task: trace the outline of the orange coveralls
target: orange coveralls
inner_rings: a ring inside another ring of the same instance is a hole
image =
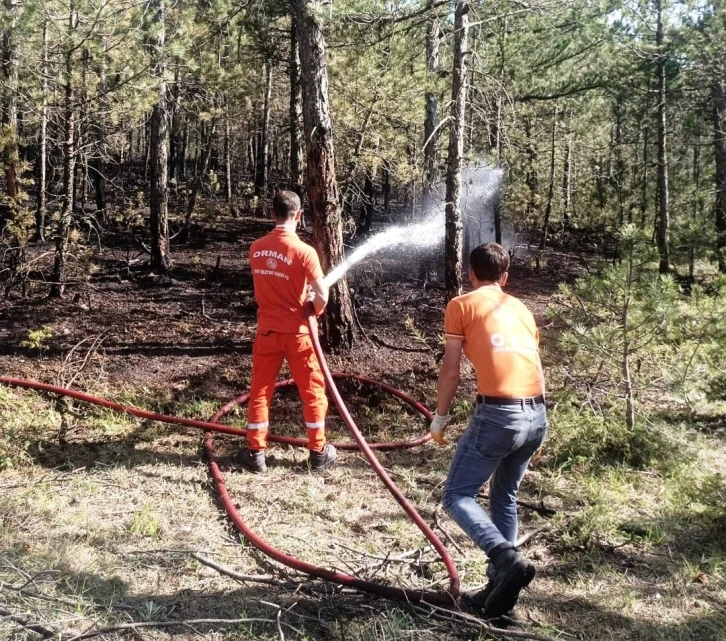
[[[253,278],[255,299],[258,305],[257,319],[258,325],[253,350],[253,363],[248,415],[248,447],[252,450],[266,449],[269,424],[269,407],[283,359],[287,361],[301,398],[308,439],[308,448],[321,452],[326,444],[325,421],[328,405],[323,375],[313,349],[308,327],[303,312],[309,282],[324,277],[318,257],[313,248],[300,240],[294,230],[278,224],[275,230],[254,242],[250,247],[249,256]]]

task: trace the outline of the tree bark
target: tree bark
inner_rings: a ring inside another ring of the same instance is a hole
[[[644,231],[646,227],[646,223],[648,206],[649,152],[650,122],[650,105],[649,103],[650,85],[649,81],[649,89],[644,118],[645,122],[643,126],[642,170],[641,181],[640,210],[640,229]]]
[[[666,65],[668,54],[664,46],[664,13],[661,0],[656,0],[657,21],[656,42],[658,53],[657,65],[659,102],[658,107],[658,178],[657,182],[658,194],[658,214],[657,243],[660,256],[659,271],[663,274],[668,273],[670,266],[669,237],[670,232],[668,170],[667,149],[667,94]]]
[[[75,139],[75,119],[73,85],[73,51],[72,38],[76,19],[75,0],[70,0],[67,34],[68,40],[64,54],[64,69],[63,88],[64,100],[63,117],[64,127],[63,194],[61,198],[61,206],[55,240],[56,244],[54,265],[53,280],[49,294],[51,298],[61,298],[64,292],[66,281],[67,252],[74,205],[74,182],[76,158]]]
[[[188,240],[191,230],[191,222],[195,209],[197,199],[210,164],[210,160],[214,144],[214,139],[216,132],[216,122],[213,121],[208,128],[202,158],[201,166],[194,180],[187,207],[184,228],[184,238]]]
[[[263,110],[261,125],[261,138],[257,156],[257,163],[255,179],[255,194],[264,198],[266,197],[269,167],[269,138],[272,85],[272,64],[268,61],[265,66],[265,84]]]
[[[716,225],[716,244],[718,255],[718,264],[720,273],[726,273],[726,67],[722,66],[712,86],[713,108],[713,121],[716,175],[716,194],[715,203]]]
[[[537,160],[538,156],[536,147],[533,139],[531,119],[529,116],[525,116],[523,121],[526,139],[525,153],[527,158],[527,172],[526,181],[528,190],[528,194],[526,208],[526,213],[529,220],[538,220],[539,198],[538,194],[539,182],[537,167]]]
[[[49,21],[45,19],[43,25],[43,41],[41,75],[41,89],[42,97],[40,131],[38,166],[38,186],[36,216],[36,224],[37,236],[40,241],[45,241],[45,225],[47,209],[47,141],[48,119],[48,85],[49,63],[48,55],[49,33]]]
[[[232,179],[231,141],[230,128],[229,108],[226,104],[225,117],[224,148],[225,178],[225,195],[227,203],[231,203],[233,198]]]
[[[302,197],[303,170],[302,153],[302,145],[303,145],[301,128],[302,114],[302,89],[300,71],[300,56],[298,42],[298,35],[297,20],[294,11],[291,17],[290,46],[290,99],[289,114],[290,136],[290,178],[291,188]]]
[[[97,214],[100,220],[105,223],[106,219],[106,175],[105,156],[106,152],[105,148],[106,140],[106,107],[107,103],[105,100],[101,100],[99,105],[97,127],[97,141],[96,157],[93,163],[93,176]],[[99,73],[99,90],[104,93],[107,89],[107,79],[106,75],[107,57],[105,42],[100,64]]]
[[[572,153],[573,141],[569,131],[567,141],[565,148],[565,152],[563,166],[563,191],[562,195],[563,203],[563,226],[565,230],[569,229],[571,220],[572,194]]]
[[[2,148],[3,161],[7,192],[12,208],[16,206],[20,193],[20,188],[18,172],[19,164],[18,119],[17,101],[18,79],[18,67],[16,33],[20,0],[5,0],[5,9],[7,14],[5,18],[6,27],[3,31],[2,38],[2,70],[5,87],[5,93],[2,106],[2,137],[4,141]]]
[[[462,290],[463,248],[463,230],[461,206],[463,150],[467,83],[467,70],[468,16],[470,5],[469,1],[462,0],[457,4],[455,13],[451,120],[448,155],[446,187],[445,283],[446,302],[460,295]]]
[[[303,117],[307,156],[308,197],[313,219],[313,239],[325,273],[344,259],[340,205],[335,166],[332,125],[328,94],[328,84],[324,38],[321,25],[317,22],[311,0],[295,0],[301,61],[301,70],[303,85]],[[352,305],[346,277],[332,287],[323,324],[327,345],[335,349],[349,349],[353,344],[354,330]]]
[[[693,147],[693,155],[692,176],[693,184],[692,221],[697,221],[700,208],[700,184],[701,180],[700,161],[700,135],[697,135]],[[692,235],[693,234],[689,234],[689,281],[694,283],[696,251],[696,242]]]
[[[151,257],[150,266],[153,271],[159,273],[167,272],[172,266],[170,254],[168,219],[168,93],[166,80],[165,29],[165,0],[156,0],[153,21],[156,41],[152,44],[152,66],[158,82],[158,99],[153,109],[151,120],[150,153],[151,175],[150,218],[151,234]]]
[[[548,235],[548,230],[554,196],[555,182],[556,160],[557,127],[558,121],[558,112],[556,108],[553,118],[551,140],[550,171],[547,202],[545,207],[545,211],[540,241],[539,247],[540,251],[545,249]]]
[[[435,90],[435,85],[439,68],[439,50],[440,30],[437,19],[433,17],[428,27],[426,39],[426,61],[428,76],[428,82],[434,85],[426,91],[425,100],[426,105],[424,127],[424,159],[425,181],[423,197],[423,210],[424,216],[433,203],[433,190],[438,178],[437,163],[438,135],[438,95]]]

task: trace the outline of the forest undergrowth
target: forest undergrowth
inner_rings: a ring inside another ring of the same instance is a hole
[[[511,633],[566,639],[704,640],[726,638],[726,544],[724,515],[726,435],[719,315],[724,308],[717,278],[703,265],[700,289],[650,276],[651,256],[640,253],[637,236],[620,235],[640,267],[637,282],[628,276],[627,260],[601,265],[594,256],[553,250],[513,265],[510,291],[533,308],[544,334],[544,356],[550,394],[550,438],[524,480],[521,493],[522,547],[538,567],[538,578],[522,597]],[[239,538],[219,506],[201,452],[201,433],[140,420],[30,392],[0,387],[0,636],[14,640],[43,638],[246,639],[466,639],[492,637],[473,612],[454,613],[376,599],[313,580],[272,563]],[[179,248],[172,277],[154,281],[122,264],[116,250],[97,255],[90,296],[38,307],[39,291],[1,303],[4,373],[69,385],[94,394],[177,415],[205,418],[247,386],[254,322],[243,248],[265,223],[247,218],[217,221],[202,246]],[[219,460],[234,502],[249,524],[273,544],[306,560],[396,586],[443,588],[447,584],[443,567],[358,453],[342,453],[339,466],[322,476],[308,473],[304,451],[278,446],[271,448],[269,475],[251,477],[234,464],[240,443],[229,437],[215,438]],[[366,262],[352,278],[361,336],[351,355],[330,357],[333,368],[377,376],[432,404],[440,349],[443,291],[412,277],[410,258],[382,255]],[[381,461],[453,553],[466,588],[485,584],[486,560],[438,506],[453,447],[429,444],[417,449],[380,454]],[[372,439],[408,438],[424,432],[425,424],[396,401],[369,387],[347,383],[341,388],[365,434]],[[274,431],[301,435],[300,403],[295,393],[286,390],[275,397]],[[465,426],[475,388],[469,371],[459,395],[452,441]],[[631,327],[631,388],[622,379],[623,335],[617,329]],[[628,299],[632,325],[617,325],[617,306]],[[329,426],[334,439],[345,440],[343,425],[333,410]],[[233,424],[245,426],[242,408],[229,417]]]

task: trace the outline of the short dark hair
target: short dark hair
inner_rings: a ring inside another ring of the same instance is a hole
[[[285,221],[291,219],[301,208],[301,202],[299,197],[295,192],[283,190],[276,193],[272,202],[272,210],[274,218],[279,221]]]
[[[510,261],[508,252],[500,245],[496,243],[487,243],[479,246],[472,250],[470,257],[470,266],[478,281],[498,282],[501,278],[509,269]]]

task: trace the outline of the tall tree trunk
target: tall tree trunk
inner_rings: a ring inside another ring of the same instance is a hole
[[[36,232],[39,240],[45,241],[45,225],[47,209],[47,141],[48,119],[48,85],[49,63],[48,54],[49,32],[49,22],[46,17],[43,24],[43,39],[41,77],[41,89],[42,97],[40,131],[38,166],[38,187],[36,213]]]
[[[216,122],[213,121],[208,127],[206,139],[202,155],[201,167],[194,179],[192,189],[188,201],[184,227],[184,238],[188,240],[190,236],[191,228],[191,222],[195,209],[197,199],[210,164],[210,160],[212,153],[216,131]]]
[[[291,187],[302,198],[303,169],[301,120],[302,122],[302,89],[300,71],[300,56],[298,42],[298,35],[297,20],[294,11],[291,17],[290,46],[290,58],[289,62],[290,72],[290,99],[289,114],[290,136],[290,179]]]
[[[469,1],[462,0],[457,5],[455,13],[451,122],[449,140],[446,186],[445,280],[446,302],[461,294],[462,289],[463,249],[463,230],[461,206],[462,178],[467,72],[466,64],[468,33],[468,16],[470,5]]]
[[[231,203],[233,195],[232,182],[232,171],[231,148],[230,122],[229,113],[229,106],[226,104],[225,115],[224,150],[225,176],[225,195],[227,203]]]
[[[366,171],[364,187],[363,210],[363,214],[360,227],[360,230],[363,235],[368,235],[370,232],[374,210],[375,202],[375,196],[374,185],[370,171]]]
[[[545,207],[545,211],[540,241],[539,247],[540,251],[545,249],[548,236],[548,231],[554,197],[555,182],[556,160],[557,127],[558,123],[558,112],[556,107],[553,119],[551,139],[550,171],[547,202]]]
[[[618,100],[615,106],[615,125],[613,145],[614,163],[613,182],[615,187],[618,203],[618,216],[619,226],[623,225],[625,221],[625,207],[623,191],[625,176],[625,166],[623,158],[622,143],[622,126],[623,116],[622,101]]]
[[[99,101],[99,106],[97,126],[97,142],[96,157],[93,163],[93,177],[97,215],[100,220],[105,224],[106,218],[106,175],[105,156],[106,152],[105,148],[106,142],[106,114],[107,102],[104,98]],[[107,57],[106,44],[104,38],[104,50],[102,54],[99,71],[99,91],[103,93],[107,90],[107,79],[106,75]]]
[[[267,186],[269,167],[269,153],[271,97],[272,91],[272,64],[268,61],[265,66],[265,84],[263,110],[261,125],[261,136],[260,145],[258,149],[256,173],[254,186],[256,195],[266,197]]]
[[[693,159],[692,172],[693,188],[692,219],[694,222],[698,220],[700,207],[700,184],[701,180],[700,163],[700,135],[697,135],[693,146]],[[689,234],[689,280],[693,283],[695,272],[696,244],[697,244],[692,234]]]
[[[572,151],[573,143],[571,133],[568,129],[568,135],[565,147],[565,152],[563,166],[563,191],[562,195],[563,213],[563,226],[566,231],[570,226],[572,202]]]
[[[538,192],[539,188],[539,181],[537,167],[537,160],[538,156],[532,133],[531,117],[525,116],[523,122],[526,140],[525,152],[527,159],[527,172],[526,179],[528,196],[527,197],[526,212],[529,220],[538,220],[539,198]]]
[[[165,36],[165,0],[156,0],[153,22],[155,41],[152,45],[152,65],[158,84],[158,99],[153,108],[151,120],[150,152],[151,176],[150,217],[151,235],[151,257],[150,266],[152,270],[158,273],[168,272],[172,265],[170,254],[168,220],[168,91],[165,77],[166,71]]]
[[[650,127],[649,104],[647,104],[645,114],[645,123],[643,129],[642,171],[641,180],[640,215],[640,229],[644,231],[646,226],[648,203],[649,155],[649,141]]]
[[[500,21],[500,26],[498,42],[499,46],[499,81],[500,85],[497,91],[496,112],[493,136],[491,136],[496,155],[497,166],[503,170],[503,181],[508,180],[508,165],[504,161],[503,129],[504,125],[504,98],[506,74],[505,66],[506,60],[506,43],[508,24],[507,18],[503,17]],[[494,219],[495,242],[501,245],[503,236],[502,229],[502,208],[503,204],[502,189],[500,184],[500,189],[495,200],[493,209]]]
[[[303,118],[307,155],[308,197],[312,214],[314,243],[321,260],[323,271],[327,273],[344,259],[340,203],[335,168],[332,124],[328,94],[328,84],[324,38],[321,27],[315,16],[314,3],[309,0],[295,0],[299,36],[303,90]],[[349,349],[353,344],[354,332],[352,302],[345,276],[331,290],[324,322],[326,341],[331,348]]]
[[[656,0],[657,21],[656,42],[658,50],[657,70],[658,74],[658,93],[659,97],[658,110],[658,212],[657,243],[660,256],[659,271],[664,274],[669,272],[670,266],[669,238],[670,232],[668,171],[667,150],[667,106],[666,63],[668,59],[668,54],[664,46],[664,13],[661,0]]]
[[[69,11],[66,49],[64,53],[64,76],[63,81],[64,105],[63,112],[64,130],[63,191],[56,235],[56,243],[53,278],[53,283],[50,290],[50,298],[61,298],[64,292],[66,280],[66,266],[69,235],[72,220],[74,205],[74,182],[76,158],[75,139],[75,119],[73,87],[73,58],[74,48],[72,42],[72,38],[76,25],[75,0],[69,0]]]
[[[432,86],[426,91],[425,100],[426,105],[424,127],[424,159],[425,181],[423,193],[423,210],[424,216],[433,204],[433,190],[438,178],[437,163],[438,137],[438,95],[436,90],[437,76],[439,69],[439,52],[440,30],[436,16],[434,16],[429,24],[426,39],[426,61],[428,76],[428,81]]]
[[[15,208],[20,194],[19,171],[18,114],[17,105],[18,77],[18,60],[16,34],[20,0],[5,0],[5,9],[7,14],[4,18],[5,26],[2,35],[2,71],[5,88],[2,107],[2,158],[6,182],[7,194],[9,198],[11,211]]]
[[[718,255],[718,264],[720,273],[726,273],[726,66],[722,66],[712,86],[713,108],[713,124],[716,172],[716,198],[715,203],[716,225],[716,244]]]

